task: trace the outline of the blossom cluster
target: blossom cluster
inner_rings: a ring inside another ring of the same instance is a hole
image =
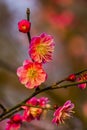
[[[42,114],[44,114],[44,110],[45,111],[49,110],[47,109],[51,107],[49,103],[49,99],[47,97],[43,97],[39,98],[34,97],[32,98],[26,102],[26,104],[22,106],[23,111],[24,109],[23,115],[17,114],[14,115],[9,119],[8,124],[6,128],[6,130],[19,130],[21,126],[23,123],[24,122],[31,122],[31,121],[36,119],[39,120],[40,120]],[[54,113],[54,117],[52,121],[54,124],[55,122],[57,126],[58,125],[62,123],[64,123],[64,121],[70,118],[73,112],[72,109],[74,108],[74,104],[70,102],[72,101],[68,100],[69,101],[65,102],[63,106],[58,107]]]
[[[44,97],[42,97],[39,99],[38,99],[34,97],[32,98],[28,101],[26,102],[26,106],[22,106],[23,110],[24,108],[23,120],[26,121],[30,122],[31,121],[35,119],[38,119],[39,120],[41,116],[45,109],[43,108],[45,108],[49,105],[48,102],[49,102],[48,98]]]
[[[26,88],[31,89],[38,88],[41,84],[42,83],[47,79],[47,74],[44,70],[42,65],[52,60],[52,54],[54,50],[54,40],[52,36],[50,35],[45,34],[47,33],[43,33],[39,36],[36,36],[31,39],[29,49],[29,55],[31,59],[31,60],[28,59],[24,61],[22,66],[18,67],[17,72],[17,76],[18,76],[21,83],[25,85]],[[47,97],[35,98],[37,97],[33,97],[26,102],[26,103],[21,106],[22,111],[23,109],[23,113],[22,115],[16,114],[11,117],[8,122],[8,124],[6,128],[6,130],[16,130],[20,129],[21,126],[23,122],[30,122],[35,119],[39,120],[40,119],[42,114],[46,111],[51,108],[52,110],[50,103],[49,105],[49,100]],[[52,121],[52,122],[57,124],[57,125],[64,122],[65,120],[71,116],[72,110],[74,108],[74,104],[69,101],[67,101],[63,106],[59,107],[57,107],[55,112],[54,113],[54,117]],[[18,27],[19,31],[25,33],[29,33],[31,24],[28,20],[23,20],[19,22],[18,23]],[[54,107],[53,109],[55,109]]]
[[[8,124],[6,128],[6,130],[18,130],[21,126],[23,123],[24,122],[29,122],[35,119],[38,119],[38,121],[43,113],[44,113],[46,107],[47,109],[49,105],[49,99],[45,97],[38,98],[34,97],[32,98],[25,103],[27,104],[25,104],[21,107],[23,111],[23,115],[17,114],[13,115],[8,122]]]
[[[51,62],[55,44],[52,36],[45,33],[43,33],[38,36],[31,38],[30,43],[28,50],[28,53],[30,57],[30,59],[27,59],[23,61],[23,65],[17,68],[17,75],[19,79],[19,80],[26,88],[31,89],[35,89],[39,88],[41,84],[45,82],[47,78],[47,74],[43,68],[44,63]],[[18,114],[13,115],[9,120],[7,125],[6,130],[16,130],[20,129],[20,128],[24,121],[25,122],[30,122],[35,119],[40,120],[41,116],[43,115],[45,111],[51,110],[55,110],[55,111],[53,115],[52,123],[54,123],[57,125],[58,125],[65,122],[65,120],[70,118],[73,112],[74,104],[69,100],[64,103],[65,104],[59,107],[53,107],[49,104],[49,100],[47,97],[35,98],[37,97],[32,97],[24,104],[21,105],[21,108],[23,111],[22,115]],[[20,32],[30,34],[30,32],[31,24],[29,20],[25,20],[25,19],[18,22],[18,28]],[[77,75],[73,74],[66,78],[66,81],[70,81],[72,82],[77,81],[81,81],[87,79],[87,75],[75,76]],[[87,86],[85,86],[86,84],[85,83],[77,86],[80,88],[84,88]]]
[[[87,80],[87,73],[80,73],[82,74],[79,74],[75,75],[77,74],[72,74],[67,77],[66,79],[67,81],[76,82],[74,81],[81,82]],[[77,87],[81,89],[85,89],[87,85],[86,83],[81,83],[83,84],[78,84]]]
[[[54,50],[54,40],[52,36],[45,33],[43,33],[39,36],[36,36],[31,39],[29,49],[29,55],[31,59],[31,61],[29,60],[28,59],[23,62],[23,66],[19,67],[17,70],[17,74],[21,83],[25,85],[27,88],[32,89],[37,87],[47,79],[47,75],[43,68],[43,64],[52,60],[52,54]],[[18,22],[18,26],[19,30],[20,31],[24,33],[29,33],[31,24],[30,22],[26,20],[21,20],[23,21]]]

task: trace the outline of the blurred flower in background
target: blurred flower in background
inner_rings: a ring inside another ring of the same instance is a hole
[[[62,30],[71,25],[72,27],[72,23],[74,19],[74,15],[73,12],[69,11],[66,11],[66,10],[62,12],[58,14],[57,15],[55,11],[54,14],[51,14],[50,18],[50,22],[54,25],[52,26],[57,26],[55,28]]]
[[[83,114],[86,119],[87,119],[87,102],[86,100],[83,104],[82,109]]]

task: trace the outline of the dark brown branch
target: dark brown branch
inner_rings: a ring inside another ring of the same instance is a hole
[[[30,21],[30,9],[28,7],[26,12],[27,16],[27,19],[30,23],[29,19]],[[30,29],[29,32],[27,34],[29,42],[30,44],[31,40]]]
[[[71,87],[79,84],[87,83],[87,79],[86,81],[80,82],[76,82],[64,85],[60,86],[57,85],[57,86],[52,85],[54,86],[49,86],[47,87],[34,92],[31,96],[26,99],[12,108],[7,111],[0,116],[0,121],[1,121],[9,117],[15,113],[21,110],[21,105],[22,107],[24,103],[25,104],[28,100],[37,95],[41,93],[49,90],[58,89]]]

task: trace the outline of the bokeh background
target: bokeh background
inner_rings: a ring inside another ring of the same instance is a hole
[[[21,66],[23,61],[28,58],[29,60],[28,49],[29,45],[27,35],[19,32],[17,26],[18,21],[22,19],[26,19],[26,8],[30,8],[31,12],[30,15],[30,19],[32,24],[31,29],[31,36],[40,35],[43,31],[53,36],[56,44],[52,62],[48,63],[44,67],[48,75],[48,79],[45,83],[46,86],[50,85],[64,78],[70,74],[87,68],[87,0],[17,0],[19,1],[11,0],[0,0],[0,103],[4,105],[8,109],[15,105],[29,96],[32,92],[32,90],[29,90],[19,83],[16,73],[17,67]],[[87,89],[83,90],[78,89],[76,86],[70,88],[58,90],[50,91],[40,94],[36,97],[47,96],[51,100],[51,104],[55,104],[62,105],[66,100],[70,99],[75,105],[75,112],[74,117],[69,120],[65,125],[56,126],[51,123],[53,113],[52,111],[48,113],[45,119],[42,118],[41,121],[33,121],[27,124],[24,124],[20,130],[77,130],[87,130]],[[7,119],[6,121],[0,122],[0,130],[5,130],[6,123]]]

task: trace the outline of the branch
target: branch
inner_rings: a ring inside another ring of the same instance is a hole
[[[78,75],[87,71],[87,69],[85,69],[79,72],[73,74]]]
[[[27,16],[27,19],[29,22],[30,18],[30,9],[28,7],[26,12]],[[30,44],[31,40],[30,30],[27,34],[29,42]]]
[[[21,107],[22,106],[30,99],[35,96],[43,92],[50,90],[58,89],[71,87],[79,84],[87,83],[87,80],[86,80],[82,82],[76,82],[64,85],[60,86],[57,85],[56,87],[56,85],[50,86],[47,87],[34,92],[32,95],[20,103],[10,109],[3,113],[0,117],[0,121],[1,121],[9,117],[15,113],[22,110]]]
[[[6,109],[1,103],[0,106],[0,107],[3,111],[3,114],[6,110]]]

